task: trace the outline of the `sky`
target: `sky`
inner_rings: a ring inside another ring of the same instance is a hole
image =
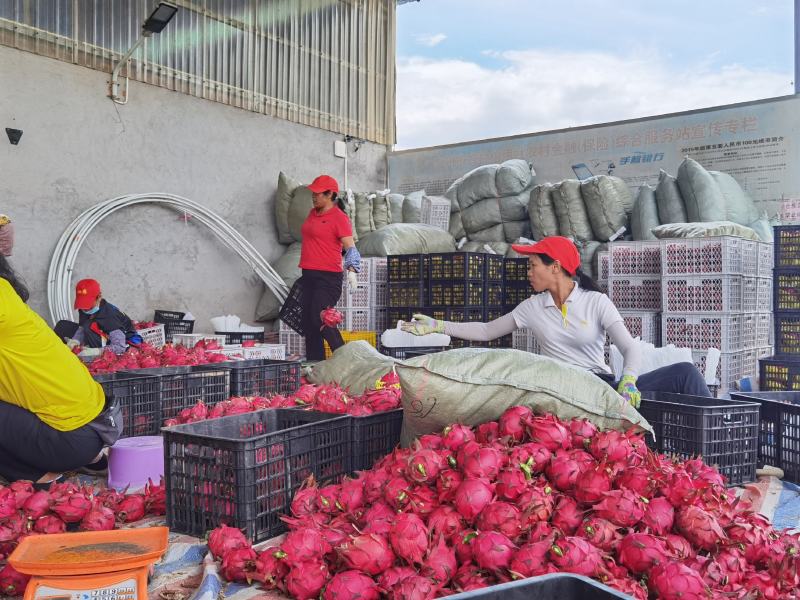
[[[397,149],[407,149],[578,126],[715,106],[793,93],[794,61],[793,0],[557,0],[423,0],[397,6]]]

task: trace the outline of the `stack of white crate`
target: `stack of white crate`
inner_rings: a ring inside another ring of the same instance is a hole
[[[598,272],[597,275],[597,282],[604,293],[608,293],[608,282],[610,274],[610,251],[601,251],[597,253]]]
[[[440,228],[446,231],[449,231],[449,221],[451,210],[451,203],[449,199],[442,197],[435,197],[423,196],[421,204],[421,222],[427,224]]]
[[[539,346],[530,329],[525,328],[521,329],[518,329],[512,332],[512,348],[537,354],[540,352]]]
[[[286,346],[286,356],[305,356],[305,338],[297,333],[287,325],[281,321],[279,321],[279,343]]]
[[[382,332],[385,327],[385,319],[387,300],[387,258],[363,258],[361,262],[361,269],[357,276],[357,287],[351,291],[345,278],[343,282],[342,294],[336,307],[344,316],[341,328],[350,331],[375,331]]]
[[[758,359],[771,355],[772,262],[773,249],[771,244],[737,237],[722,237],[687,239],[667,239],[661,241],[663,273],[662,294],[662,343],[692,349],[695,364],[704,373],[708,348],[715,348],[722,352],[715,376],[720,392],[732,391],[741,378],[758,376]]]

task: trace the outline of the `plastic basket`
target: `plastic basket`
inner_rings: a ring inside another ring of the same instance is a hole
[[[385,307],[389,305],[388,300],[388,283],[374,283],[372,289],[371,293],[373,306],[378,307]]]
[[[662,286],[663,306],[664,312],[755,312],[759,305],[759,279],[750,277],[721,275],[715,276],[703,276],[665,277]],[[763,294],[763,284],[761,288]]]
[[[285,346],[287,356],[305,356],[305,338],[301,335],[290,329],[286,330],[281,330],[279,334],[280,343]]]
[[[175,335],[182,334],[190,334],[193,332],[195,321],[191,320],[181,320],[179,321],[167,321],[163,323],[165,330],[165,338],[168,340],[172,340]]]
[[[605,279],[617,276],[635,276],[658,275],[662,274],[662,254],[660,241],[632,241],[630,242],[613,242],[609,244],[609,269]]]
[[[660,313],[649,311],[621,311],[620,313],[628,330],[633,337],[638,337],[644,342],[651,343],[656,346],[660,346],[661,334]]]
[[[386,355],[401,360],[418,356],[440,352],[450,349],[449,347],[384,347],[381,348],[381,352]]]
[[[105,396],[109,400],[113,397],[114,403],[122,409],[123,429],[122,437],[157,435],[161,425],[161,379],[158,374],[148,372],[125,371],[94,376],[95,380],[102,386]]]
[[[776,312],[774,316],[775,330],[775,353],[780,356],[795,355],[800,360],[800,311],[793,312]]]
[[[301,369],[299,361],[259,360],[246,360],[230,363],[219,363],[230,371],[230,396],[264,396],[274,394],[290,394],[296,391],[300,386]]]
[[[447,281],[431,280],[429,286],[428,305],[433,306],[484,306],[486,302],[486,296],[489,284],[482,280],[455,280]],[[502,284],[494,284],[499,289],[499,294],[495,297],[498,303],[502,305]]]
[[[258,343],[265,343],[265,331],[260,331],[258,332],[215,332],[215,335],[220,336],[224,336],[224,340],[221,344],[234,345],[239,345],[246,341],[254,341]]]
[[[609,297],[619,310],[629,310],[660,311],[662,304],[662,283],[661,278],[627,276],[629,277],[612,277],[609,281]]]
[[[776,311],[800,311],[800,269],[777,269],[774,271],[773,284],[773,309]]]
[[[529,259],[525,258],[509,258],[504,258],[504,280],[506,284],[513,283],[528,283],[528,277]]]
[[[186,313],[178,311],[158,310],[154,310],[154,316],[153,321],[157,323],[164,323],[167,321],[178,321],[183,320]]]
[[[329,414],[288,409],[258,411],[164,429],[165,475],[167,498],[167,522],[173,532],[199,536],[223,523],[241,529],[254,544],[284,532],[285,528],[280,516],[288,513],[293,495],[312,473],[321,485],[338,481],[351,470],[350,462],[352,427],[350,417],[335,417]]]
[[[800,361],[793,357],[791,358],[772,356],[774,357],[764,358],[759,361],[759,388],[763,391],[800,391]]]
[[[784,471],[784,481],[800,483],[800,392],[782,392],[740,392],[731,394],[731,399],[760,403],[759,463],[778,467]]]
[[[177,334],[172,336],[171,340],[174,345],[181,345],[188,348],[192,348],[201,341],[206,342],[211,342],[215,343],[221,347],[226,343],[226,338],[224,334],[215,333],[214,335],[201,333],[192,333],[190,334]]]
[[[475,307],[471,308],[467,307],[448,307],[445,320],[456,322],[480,322],[485,320],[485,313],[483,308]]]
[[[429,255],[430,259],[429,275],[432,280],[484,280],[486,276],[486,263],[488,254],[469,252],[454,252],[452,253],[434,253]]]
[[[136,331],[142,338],[143,343],[147,344],[156,348],[160,348],[164,346],[166,342],[165,328],[163,324],[158,324],[153,327],[143,329],[139,329]]]
[[[390,453],[400,442],[400,436],[403,419],[403,409],[397,409],[360,417],[352,417],[352,441],[351,466],[354,471],[371,469],[376,461]]]
[[[505,258],[501,255],[486,254],[485,260],[486,262],[486,280],[490,282],[503,282],[505,279]]]
[[[597,261],[598,265],[597,280],[600,281],[607,281],[610,276],[610,251],[601,251],[597,253]]]
[[[428,314],[424,311],[429,311],[431,310],[420,305],[421,306],[391,307],[387,308],[386,313],[387,327],[391,328],[395,327],[398,321],[411,321],[413,314],[419,313]]]
[[[757,348],[735,352],[721,353],[716,372],[713,377],[720,391],[737,390],[740,380],[746,378],[755,379],[758,375],[758,360],[771,354],[771,348]],[[706,375],[707,350],[694,350],[692,354],[694,363],[702,375]]]
[[[772,297],[773,287],[771,278],[758,278],[756,280],[757,296],[755,308],[755,312],[771,312],[773,303]]]
[[[432,198],[427,196],[423,196],[421,204],[421,222],[448,231],[451,208],[450,200],[445,198]]]
[[[706,238],[668,239],[662,241],[662,262],[664,275],[736,275],[756,276],[758,272],[760,242],[731,236]]]
[[[218,352],[234,360],[286,360],[286,345],[282,343],[274,344],[259,344],[255,346],[229,345],[225,346]]]
[[[377,343],[380,344],[380,334],[389,328],[387,318],[387,310],[384,308],[376,308],[374,311],[374,318],[375,328],[377,339]]]
[[[374,331],[374,312],[370,309],[346,309],[342,311],[344,319],[343,318],[342,328],[352,332],[367,332]]]
[[[503,290],[503,306],[516,306],[530,297],[533,293],[529,283],[525,282],[524,284],[520,284],[516,283],[512,284],[506,283]]]
[[[686,459],[701,455],[707,464],[716,466],[727,479],[729,485],[740,485],[754,481],[758,458],[759,404],[678,394],[654,393],[644,392],[639,412],[653,427],[656,439],[655,446],[657,451],[668,454],[674,454]],[[648,437],[648,442],[652,443],[652,438]]]
[[[743,329],[742,347],[746,349],[749,348],[759,348],[769,346],[771,342],[772,314],[768,313],[745,313],[743,316]]]
[[[340,298],[336,305],[337,308],[367,308],[371,306],[373,302],[372,297],[372,289],[370,284],[358,284],[353,290],[345,283],[343,286]]]
[[[747,346],[743,343],[745,338],[744,331],[745,315],[716,313],[712,314],[673,314],[665,313],[662,318],[662,339],[664,345],[673,344],[680,348],[689,348],[697,350],[706,350],[710,348],[716,348],[722,352],[733,352],[754,346],[752,342]]]
[[[390,282],[387,286],[388,301],[386,305],[390,307],[394,307],[413,306],[417,305],[421,306],[427,304],[427,288],[424,283],[416,282]]]
[[[631,599],[631,597],[587,577],[569,574],[556,573],[487,587],[448,596],[452,600],[594,600]]]
[[[161,415],[159,425],[166,419],[175,418],[181,410],[195,405],[198,401],[202,401],[208,406],[213,405],[230,397],[230,370],[218,365],[203,365],[195,367],[183,366],[162,368],[157,370],[161,378]]]
[[[787,268],[800,268],[800,225],[790,225],[788,226],[777,226],[773,227],[774,233],[774,269]]]
[[[375,331],[369,331],[365,330],[361,331],[356,331],[340,330],[344,342],[347,343],[354,341],[365,341],[374,347],[377,347],[377,335]],[[326,340],[324,342],[325,358],[332,356],[332,352]]]
[[[425,254],[408,254],[404,255],[391,255],[387,257],[387,280],[389,283],[402,281],[411,282],[423,282],[427,277],[428,271],[429,255]]]
[[[362,265],[364,261],[370,262],[369,283],[380,283],[384,284],[388,282],[387,257],[373,257],[368,259],[362,259]]]
[[[283,327],[287,327],[292,330],[301,335],[304,333],[303,327],[302,276],[293,284],[285,301],[280,310],[279,317]]]
[[[758,276],[761,277],[771,278],[773,276],[774,260],[774,251],[773,244],[768,242],[758,242]]]

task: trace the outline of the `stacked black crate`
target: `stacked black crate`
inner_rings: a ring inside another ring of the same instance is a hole
[[[773,314],[774,332],[774,356],[759,360],[759,386],[762,391],[800,391],[800,225],[774,226]]]
[[[387,256],[387,291],[386,328],[394,328],[398,321],[409,321],[414,313],[425,313],[427,308],[429,255],[425,254],[408,254]]]

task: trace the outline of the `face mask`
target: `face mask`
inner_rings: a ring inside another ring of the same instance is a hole
[[[99,306],[86,310],[83,310],[84,314],[90,315],[94,314],[99,310]]]

